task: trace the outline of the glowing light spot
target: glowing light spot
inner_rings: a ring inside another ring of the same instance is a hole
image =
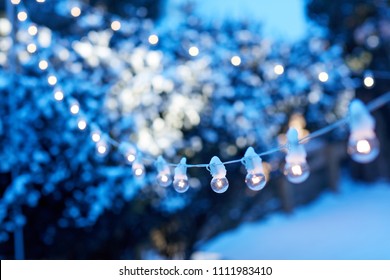
[[[75,115],[75,114],[79,113],[79,111],[80,109],[78,104],[73,104],[70,108],[70,112]]]
[[[111,28],[113,31],[117,31],[120,30],[121,26],[121,23],[118,21],[116,20],[111,23]]]
[[[189,52],[190,55],[194,57],[198,55],[199,53],[199,49],[197,47],[193,46],[191,47],[190,47],[188,52]]]
[[[101,154],[105,154],[107,151],[107,147],[103,145],[99,145],[97,149],[98,153]]]
[[[365,77],[363,82],[364,82],[365,87],[369,88],[373,87],[375,82],[373,78],[374,77],[368,76],[366,77]]]
[[[37,3],[44,3],[46,1],[44,0],[36,0]]]
[[[303,171],[302,173],[302,169],[300,165],[293,165],[291,168],[293,175],[298,176],[302,175]]]
[[[48,83],[53,86],[57,83],[57,79],[54,75],[50,75],[48,78]]]
[[[96,143],[100,141],[101,137],[99,133],[97,132],[93,132],[91,136],[91,137],[93,141],[94,142]]]
[[[160,178],[161,182],[166,183],[168,182],[169,178],[168,176],[164,174],[164,176],[163,174]]]
[[[134,173],[135,173],[135,175],[139,177],[140,176],[143,174],[143,169],[141,168],[137,168]]]
[[[159,39],[159,37],[157,35],[153,34],[148,37],[148,42],[152,45],[156,45],[158,43]]]
[[[60,101],[62,101],[64,97],[64,95],[62,91],[59,90],[55,92],[54,95],[55,100]]]
[[[130,163],[134,162],[136,158],[134,154],[129,154],[128,156],[127,154],[127,159]]]
[[[34,43],[30,43],[29,45],[28,43],[27,50],[30,54],[31,52],[31,54],[36,52],[37,48],[37,47]]]
[[[284,67],[282,65],[278,64],[279,65],[275,65],[274,68],[274,73],[278,75],[282,75],[284,72]]]
[[[48,67],[48,62],[45,60],[41,60],[39,63],[39,68],[42,70],[46,70]]]
[[[370,143],[366,140],[360,140],[357,142],[357,146],[356,148],[359,153],[367,154],[371,152],[371,148]]]
[[[18,20],[22,22],[26,21],[27,19],[27,13],[23,11],[22,11],[18,13],[17,16]]]
[[[15,5],[21,4],[19,3],[22,1],[19,0],[11,0],[11,3]]]
[[[73,17],[77,17],[81,15],[81,9],[78,7],[73,7],[71,10],[71,14]]]
[[[319,72],[318,78],[321,82],[325,82],[328,81],[329,77],[329,75],[325,72],[321,72],[320,74]]]
[[[79,120],[78,123],[78,127],[80,130],[84,130],[87,126],[87,125],[86,121],[82,119],[83,120]]]
[[[253,176],[255,177],[251,177],[253,178],[251,179],[253,184],[255,184],[255,185],[259,183],[260,183],[261,179],[259,176]]]
[[[241,63],[241,58],[238,56],[233,56],[231,59],[231,64],[234,66],[239,66]]]
[[[38,31],[38,29],[35,25],[31,25],[28,29],[28,31],[29,35],[33,36],[37,35]]]

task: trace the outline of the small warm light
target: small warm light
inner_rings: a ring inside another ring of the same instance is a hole
[[[199,53],[199,49],[197,47],[193,46],[191,47],[190,47],[188,52],[189,52],[190,55],[194,57],[198,55]]]
[[[101,154],[105,154],[107,151],[107,147],[103,145],[99,145],[97,149],[98,153]]]
[[[34,36],[38,33],[38,29],[35,25],[31,25],[28,29],[28,31],[29,35]]]
[[[138,167],[135,171],[135,175],[137,176],[141,176],[143,173],[143,169],[139,168]]]
[[[59,90],[55,92],[54,95],[55,100],[60,101],[62,101],[64,97],[64,95],[62,91]]]
[[[80,109],[78,104],[73,104],[70,108],[70,112],[75,115],[75,114],[79,113],[79,111]]]
[[[99,133],[97,132],[93,132],[91,136],[92,140],[92,141],[96,143],[100,141],[101,137]]]
[[[234,66],[239,66],[241,63],[241,58],[238,56],[233,56],[231,59],[231,64]]]
[[[282,65],[278,64],[279,65],[275,65],[274,68],[274,73],[278,75],[282,75],[284,72],[284,67]]]
[[[252,178],[251,177],[252,184],[256,185],[256,184],[260,183],[261,179],[261,177],[260,176],[256,176]]]
[[[41,60],[39,63],[39,68],[42,70],[46,70],[48,67],[48,62],[45,60]]]
[[[81,15],[81,9],[78,7],[73,7],[71,10],[71,14],[73,17],[77,17]]]
[[[370,144],[367,140],[363,139],[365,140],[359,140],[357,143],[357,144],[356,148],[359,153],[367,154],[371,152],[371,148]]]
[[[163,174],[160,178],[161,182],[166,183],[169,181],[169,177],[168,176],[164,174],[164,176]]]
[[[54,75],[50,75],[48,78],[48,83],[53,86],[57,83],[57,79]]]
[[[44,0],[36,0],[36,2],[40,3],[44,3],[46,1]]]
[[[120,30],[121,26],[121,23],[118,21],[116,20],[111,23],[111,28],[113,31],[117,31]]]
[[[364,78],[364,83],[365,87],[369,88],[373,87],[375,82],[374,81],[373,77],[369,76],[368,76]]]
[[[328,81],[329,77],[329,75],[325,72],[321,72],[320,74],[319,72],[318,78],[321,82],[325,82]]]
[[[127,160],[131,163],[135,161],[136,158],[134,154],[128,154],[127,156]]]
[[[300,165],[293,165],[291,168],[293,175],[299,176],[302,175],[303,171],[302,173],[302,169]]]
[[[187,184],[186,183],[184,180],[180,180],[177,184],[179,188],[185,188]]]
[[[26,21],[27,19],[27,13],[23,11],[22,11],[18,13],[17,16],[18,20],[22,22]]]
[[[19,0],[11,0],[11,3],[15,5],[21,4],[19,3],[22,1]]]
[[[157,35],[153,34],[149,36],[148,41],[150,44],[155,45],[158,43],[159,39]]]
[[[78,121],[78,127],[80,130],[84,130],[87,126],[87,124],[85,120],[82,119]]]
[[[28,43],[27,50],[30,54],[31,52],[31,54],[36,52],[37,48],[37,47],[34,43],[30,43],[29,45]]]

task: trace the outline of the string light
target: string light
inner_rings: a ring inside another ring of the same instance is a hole
[[[93,131],[91,134],[91,138],[93,142],[98,143],[100,141],[101,137],[100,132],[98,131]]]
[[[217,193],[223,193],[228,189],[229,185],[229,183],[226,177],[226,169],[224,165],[221,161],[217,156],[214,156],[211,160],[208,168],[213,178],[212,179],[210,184],[213,191]]]
[[[121,23],[117,20],[113,21],[111,24],[111,28],[113,31],[117,31],[120,30],[121,26]]]
[[[48,62],[45,60],[40,60],[39,64],[38,65],[41,70],[46,70],[48,67]]]
[[[278,64],[274,66],[274,73],[278,75],[282,75],[284,73],[284,69],[283,65]]]
[[[74,101],[70,107],[70,112],[74,115],[78,114],[80,110],[79,104],[75,101]]]
[[[62,101],[64,97],[64,95],[62,91],[60,90],[56,90],[54,93],[54,97],[56,101]]]
[[[318,75],[318,79],[322,82],[323,82],[323,83],[328,81],[329,77],[328,73],[324,72],[320,72]]]
[[[98,142],[97,142],[96,146],[96,150],[99,156],[105,156],[108,152],[108,146],[106,142],[102,139]]]
[[[351,156],[354,161],[361,163],[367,163],[372,161],[378,156],[379,152],[379,143],[377,139],[376,135],[374,131],[375,127],[375,120],[370,114],[363,102],[356,99],[351,102],[349,110],[349,120],[350,134],[348,142],[348,152]]]
[[[127,161],[130,163],[133,163],[136,159],[137,154],[137,150],[135,146],[130,143],[124,142],[120,144],[119,149],[125,156]]]
[[[238,56],[236,55],[232,57],[231,60],[231,64],[234,66],[239,66],[241,63],[241,58]]]
[[[192,46],[191,48],[190,46],[188,53],[189,51],[190,56],[193,56],[194,57],[198,55],[199,54],[199,50],[196,46]]]
[[[81,14],[81,10],[80,8],[76,6],[77,7],[72,7],[71,10],[71,15],[74,17],[79,17]]]
[[[186,158],[182,158],[180,162],[175,169],[174,175],[174,179],[173,184],[174,188],[177,192],[182,193],[186,192],[189,188],[189,183],[188,178],[186,172],[187,171]]]
[[[262,162],[262,160],[259,155],[255,153],[254,149],[250,146],[246,151],[246,152],[242,161],[245,166],[247,173],[245,180],[246,185],[252,190],[257,191],[258,191],[264,188],[266,183],[266,176],[265,178]]]
[[[369,72],[367,72],[364,77],[363,82],[364,86],[367,88],[372,88],[374,86],[375,82],[373,77],[371,73]]]
[[[18,13],[17,16],[18,20],[22,22],[26,21],[27,19],[27,13],[24,11],[22,11]]]
[[[148,42],[152,45],[156,45],[158,43],[159,39],[157,35],[153,34],[148,37]]]
[[[57,81],[57,80],[56,76],[52,75],[51,74],[48,78],[48,81],[49,85],[53,86],[56,85]]]
[[[162,156],[160,156],[157,158],[156,165],[155,163],[157,170],[158,174],[156,178],[158,185],[160,185],[162,187],[168,187],[172,182],[171,172],[169,166],[165,160]]]
[[[144,176],[145,172],[145,168],[142,162],[142,160],[140,156],[138,156],[135,160],[132,165],[132,169],[134,176],[138,178],[142,178]]]
[[[31,25],[28,29],[28,31],[29,35],[33,36],[37,35],[38,31],[38,29],[35,25]]]
[[[306,160],[306,152],[302,144],[299,143],[297,130],[294,128],[290,128],[287,133],[288,147],[287,154],[285,158],[286,163],[285,164],[284,173],[289,181],[296,184],[301,183],[307,179],[310,174],[310,170]]]
[[[79,129],[81,130],[85,130],[87,126],[87,123],[85,119],[79,119],[78,121],[78,125],[77,123]]]
[[[37,47],[34,43],[30,43],[29,45],[28,43],[27,50],[30,54],[31,54],[35,53],[37,49]]]
[[[20,4],[21,0],[11,0],[11,3],[14,5],[16,5]]]

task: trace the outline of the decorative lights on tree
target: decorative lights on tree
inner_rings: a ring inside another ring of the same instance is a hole
[[[189,188],[189,183],[188,178],[186,172],[187,170],[186,159],[185,157],[181,159],[181,160],[177,167],[175,168],[173,185],[175,190],[180,193],[182,193],[186,192]]]
[[[297,130],[294,128],[290,128],[287,133],[288,149],[287,154],[285,158],[286,164],[285,162],[284,173],[285,175],[290,182],[296,184],[301,183],[307,179],[310,174],[310,170],[306,160],[306,152],[302,144],[299,143],[298,134]]]
[[[375,127],[375,121],[362,101],[355,99],[350,104],[349,118],[350,134],[348,144],[348,152],[351,156],[354,161],[361,163],[367,163],[372,161],[378,156],[379,152],[379,142],[374,131]]]
[[[245,180],[245,182],[250,189],[256,191],[263,189],[266,183],[266,180],[262,164],[262,160],[259,155],[255,153],[254,149],[250,146],[246,151],[246,152],[242,161],[245,166],[247,173]]]
[[[159,186],[163,187],[167,187],[172,183],[172,179],[171,172],[169,166],[162,156],[159,156],[155,164],[158,172],[158,174],[156,179]]]
[[[134,176],[138,178],[142,178],[143,177],[145,173],[145,169],[144,165],[142,161],[142,157],[138,155],[134,161],[132,165],[132,169]]]
[[[226,169],[224,165],[221,161],[217,156],[214,156],[211,160],[209,165],[208,168],[210,172],[213,177],[210,184],[213,191],[217,193],[223,193],[228,189],[229,185],[229,183],[226,177]]]

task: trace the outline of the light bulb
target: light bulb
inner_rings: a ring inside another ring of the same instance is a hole
[[[189,181],[186,172],[187,171],[186,158],[182,158],[180,162],[175,169],[173,185],[174,188],[177,192],[182,193],[186,192],[189,188]]]
[[[223,193],[228,189],[229,185],[229,183],[226,177],[219,178],[215,178],[215,176],[211,181],[211,187],[214,192],[219,193]]]
[[[256,191],[258,191],[264,188],[266,184],[266,179],[265,175],[260,173],[256,174],[248,173],[245,179],[245,182],[250,189]]]
[[[62,91],[61,90],[57,90],[56,92],[55,90],[54,97],[56,101],[62,101],[64,97],[64,95]]]
[[[82,119],[78,120],[78,121],[77,125],[80,130],[84,130],[87,126],[87,124],[86,120]]]
[[[255,153],[254,149],[251,147],[249,147],[246,152],[244,156],[244,162],[247,172],[246,179],[245,177],[245,182],[249,189],[253,190],[254,191],[258,191],[264,188],[266,184],[266,178],[264,174],[264,168],[263,170],[262,160],[259,155]]]
[[[93,133],[92,131],[91,137],[93,141],[94,142],[96,143],[100,141],[101,137],[99,132],[98,131],[94,131]]]
[[[70,112],[75,115],[79,113],[80,109],[79,105],[77,103],[73,103],[70,108]]]
[[[159,173],[157,176],[157,183],[162,187],[167,187],[172,184],[172,179],[170,175],[168,174],[163,173]]]
[[[187,191],[189,188],[189,183],[188,178],[182,178],[180,179],[175,179],[173,183],[173,186],[175,190],[179,193],[183,193]]]
[[[284,174],[288,180],[292,183],[297,184],[301,183],[309,177],[310,173],[310,169],[307,163],[306,158],[306,152],[302,144],[299,144],[298,131],[294,128],[290,128],[287,133],[288,145],[289,149],[285,158],[286,162],[284,169]]]
[[[145,172],[145,168],[143,164],[140,156],[139,155],[136,161],[135,160],[132,166],[132,170],[135,177],[140,178],[144,176]]]
[[[310,175],[310,171],[309,166],[306,161],[305,162],[297,163],[286,163],[284,170],[284,174],[290,182],[296,184],[304,182],[309,176]]]
[[[373,137],[360,139],[355,139],[352,137],[349,138],[348,147],[348,152],[351,156],[354,161],[361,163],[368,163],[372,161],[378,156],[379,152],[379,142],[375,135]]]
[[[101,156],[105,156],[108,152],[108,147],[107,143],[103,140],[101,140],[96,143],[96,150],[98,155]]]

